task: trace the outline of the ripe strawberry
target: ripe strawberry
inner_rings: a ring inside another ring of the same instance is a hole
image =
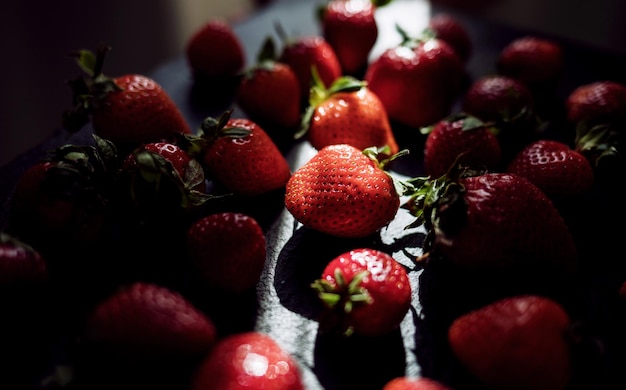
[[[392,48],[386,50],[369,64],[365,76],[365,80],[372,91],[377,94],[384,106],[391,121],[412,128],[418,128],[431,125],[443,118],[448,114],[459,90],[464,73],[462,63],[452,48],[442,40],[426,36],[412,39],[403,31],[399,28],[403,36],[403,43]]]
[[[379,7],[386,5],[391,0],[332,0],[321,6],[318,14],[323,36],[334,50],[340,63],[343,74],[358,77],[364,72],[368,62],[370,52],[378,37],[378,28],[375,16],[375,10]]]
[[[250,389],[299,390],[304,389],[301,371],[295,359],[270,336],[261,332],[251,331],[229,335],[219,340],[213,349],[198,367],[191,381],[190,390],[202,390],[211,388],[239,390]]]
[[[565,143],[553,140],[538,140],[525,147],[509,164],[505,171],[524,177],[541,189],[554,201],[565,199],[577,198],[590,193],[594,183],[594,174],[593,169],[588,160],[580,153],[572,149]]]
[[[373,234],[386,225],[394,218],[398,210],[400,200],[393,178],[384,170],[388,159],[381,162],[376,161],[374,148],[362,150],[348,144],[338,144],[325,147],[293,173],[286,186],[285,206],[295,219],[307,227],[327,234],[342,237],[363,237]]]
[[[448,339],[453,352],[463,366],[482,383],[489,388],[523,390],[538,389],[553,390],[566,389],[571,380],[572,364],[570,342],[567,335],[571,322],[567,313],[559,303],[542,296],[509,296],[461,316],[452,323],[448,332]]]
[[[266,255],[266,245],[264,233],[255,219],[247,215],[234,212],[224,212],[205,216],[194,222],[188,229],[186,239],[187,249],[194,267],[198,272],[200,279],[210,287],[229,292],[240,293],[253,289],[260,277],[264,266]]]
[[[470,39],[469,34],[464,25],[454,16],[448,13],[438,13],[431,16],[428,22],[427,28],[431,30],[435,37],[444,41],[452,47],[462,62],[466,63],[471,55],[472,51],[472,43]]]
[[[326,146],[334,144],[349,144],[361,150],[374,146],[379,148],[388,147],[390,155],[398,153],[399,149],[384,107],[379,99],[372,91],[368,89],[366,83],[349,76],[340,77],[327,89],[314,72],[309,105],[303,117],[301,130],[295,137],[301,137],[306,134],[309,141],[313,147],[319,150]]]
[[[0,288],[12,287],[13,286],[19,287],[28,286],[32,284],[40,284],[48,280],[48,268],[47,263],[41,254],[32,247],[19,239],[7,233],[0,232]]]
[[[408,181],[416,183],[416,190],[403,205],[417,218],[416,224],[424,223],[427,230],[425,253],[438,254],[463,267],[474,269],[502,269],[537,263],[545,273],[567,274],[575,269],[578,255],[572,236],[562,217],[545,193],[525,178],[517,175],[504,173],[491,173],[454,176],[454,172],[437,179],[418,178]]]
[[[258,56],[257,63],[248,69],[243,75],[236,94],[236,102],[249,118],[268,131],[270,135],[278,135],[286,131],[291,136],[300,122],[301,105],[300,98],[300,87],[298,79],[295,73],[289,65],[276,61],[275,47],[272,38],[267,38]]]
[[[331,260],[322,272],[321,278],[313,282],[312,286],[327,309],[320,321],[325,331],[338,331],[348,336],[355,334],[366,336],[381,336],[397,329],[411,306],[411,287],[405,268],[390,255],[382,251],[366,248],[359,248],[344,253]]]
[[[84,338],[88,345],[102,348],[120,359],[135,359],[146,360],[164,358],[200,357],[207,353],[213,346],[216,341],[216,329],[211,319],[204,314],[179,293],[164,286],[143,282],[136,282],[121,287],[96,305],[86,318]]]
[[[523,36],[510,42],[501,50],[497,59],[496,65],[498,73],[519,80],[529,87],[533,93],[544,91],[552,92],[561,80],[564,69],[564,65],[563,48],[556,42],[549,39],[533,36]]]
[[[405,376],[403,377],[398,377],[394,378],[387,383],[385,385],[381,390],[451,390],[451,388],[444,384],[435,380],[429,378],[423,377],[411,377]]]
[[[246,118],[231,118],[232,110],[228,110],[217,119],[209,117],[204,120],[202,125],[204,148],[202,152],[203,165],[208,173],[208,178],[217,182],[226,190],[236,195],[252,197],[283,189],[291,175],[290,168],[286,160],[274,142],[263,129],[254,122]]]
[[[288,37],[285,32],[279,29],[278,31],[282,38],[283,42],[283,47],[278,59],[281,62],[288,64],[294,71],[299,81],[300,91],[300,100],[305,103],[309,97],[309,92],[312,85],[312,69],[314,66],[325,86],[329,87],[334,81],[342,75],[342,70],[336,52],[322,36],[315,35],[303,36],[292,38]]]
[[[245,62],[245,56],[242,43],[232,28],[226,21],[219,19],[211,19],[202,25],[191,37],[186,44],[185,51],[187,61],[194,78],[203,80],[204,79],[217,80],[221,78],[233,78],[243,69]]]
[[[575,125],[583,123],[589,128],[598,125],[602,125],[614,123],[623,123],[626,119],[626,85],[615,81],[605,80],[601,80],[579,86],[570,92],[566,100],[567,119],[571,123]]]
[[[426,174],[434,178],[440,177],[458,164],[468,167],[478,169],[482,168],[495,169],[500,163],[502,156],[501,148],[496,135],[497,129],[490,124],[481,121],[474,117],[463,114],[459,114],[443,119],[433,126],[422,129],[422,133],[427,135],[424,147],[424,170]]]
[[[189,126],[176,104],[157,82],[146,76],[137,74],[128,74],[114,78],[107,77],[102,72],[105,54],[108,48],[100,48],[96,56],[88,50],[81,50],[75,54],[78,64],[88,74],[70,82],[74,95],[75,106],[65,113],[64,124],[70,132],[77,132],[91,119],[95,134],[114,143],[119,147],[133,148],[143,143],[169,138],[181,133],[188,134],[190,130]]]

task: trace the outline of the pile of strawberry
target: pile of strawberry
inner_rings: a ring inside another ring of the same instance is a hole
[[[43,388],[74,388],[305,389],[302,363],[272,336],[256,329],[257,289],[263,277],[272,277],[266,235],[278,218],[290,218],[296,231],[314,231],[320,245],[341,241],[342,250],[323,260],[302,287],[316,299],[312,309],[321,334],[340,344],[346,339],[367,343],[383,339],[409,322],[430,345],[425,356],[420,345],[409,346],[423,370],[362,382],[374,389],[587,389],[624,358],[625,339],[589,312],[601,301],[617,328],[626,317],[623,295],[626,271],[613,251],[623,232],[624,209],[616,186],[623,169],[623,134],[626,123],[626,86],[614,80],[600,80],[574,88],[557,111],[552,105],[566,65],[560,44],[535,36],[520,37],[502,49],[493,73],[467,83],[465,68],[473,43],[463,25],[451,15],[435,14],[418,37],[396,26],[401,42],[371,59],[378,36],[376,10],[390,1],[332,0],[320,6],[318,35],[290,37],[277,25],[283,48],[269,37],[259,49],[257,62],[245,68],[243,45],[230,25],[212,19],[190,38],[185,55],[198,97],[214,102],[230,88],[232,106],[191,126],[159,83],[140,73],[109,77],[103,71],[107,47],[73,53],[85,74],[70,82],[75,104],[64,114],[64,127],[71,133],[90,128],[93,143],[62,145],[26,170],[13,190],[8,218],[0,237],[0,286],[6,311],[1,335],[11,374],[5,380],[20,384],[35,376]],[[397,220],[408,221],[402,229],[422,231],[419,253],[408,267],[381,243],[381,233]],[[313,155],[298,166],[289,166],[287,152],[307,144]],[[52,354],[62,337],[62,355]],[[235,117],[235,105],[246,114]]]

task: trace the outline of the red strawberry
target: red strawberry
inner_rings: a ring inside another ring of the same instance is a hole
[[[123,286],[99,303],[88,315],[85,326],[85,340],[88,344],[101,347],[119,358],[144,359],[199,357],[207,353],[213,346],[216,341],[216,329],[211,319],[201,312],[181,294],[163,286],[142,282],[136,282],[130,285]]]
[[[274,142],[263,129],[254,122],[245,118],[231,118],[232,110],[228,110],[218,119],[209,117],[202,122],[203,140],[206,144],[203,150],[202,161],[210,179],[214,180],[226,190],[236,195],[249,196],[257,196],[275,191],[284,188],[291,174],[290,168],[286,160]]]
[[[495,169],[501,161],[502,151],[496,135],[497,130],[492,125],[483,122],[474,117],[461,114],[443,119],[433,126],[422,129],[422,133],[427,135],[424,150],[424,170],[426,174],[434,178],[439,177],[458,164],[468,167],[478,169],[482,168]]]
[[[404,37],[403,43],[395,47],[388,49],[370,63],[365,75],[365,80],[372,91],[377,94],[385,107],[391,121],[412,128],[418,128],[431,125],[447,115],[458,93],[463,75],[463,68],[462,63],[452,48],[442,40],[430,37],[411,39],[399,28]]]
[[[613,81],[603,80],[582,85],[571,91],[566,100],[567,120],[574,125],[582,123],[589,127],[596,125],[615,123],[623,123],[626,119],[626,85]]]
[[[387,383],[385,385],[382,390],[451,390],[451,388],[442,383],[432,379],[424,377],[400,377],[394,378]]]
[[[424,221],[428,236],[425,251],[431,254],[439,254],[460,266],[475,269],[504,269],[521,265],[538,264],[544,272],[554,271],[560,274],[566,274],[575,269],[578,255],[572,236],[562,217],[545,193],[525,178],[517,175],[504,173],[487,173],[470,176],[462,176],[456,180],[453,176],[429,180],[417,179],[417,189],[403,206],[409,209],[417,218],[416,224]]]
[[[589,194],[593,188],[594,180],[594,171],[588,160],[580,153],[572,149],[565,143],[553,140],[538,140],[524,148],[509,164],[505,171],[524,177],[541,189],[554,201],[562,199],[574,198]]]
[[[89,75],[69,82],[73,89],[75,106],[65,114],[64,124],[71,133],[79,130],[91,119],[95,134],[114,143],[121,147],[135,147],[143,143],[169,138],[181,133],[188,134],[190,130],[189,126],[176,104],[157,82],[146,76],[137,74],[129,74],[114,78],[106,77],[102,72],[104,56],[108,48],[101,48],[95,57],[90,51],[82,50],[75,54],[80,65]]]
[[[321,320],[321,326],[332,331],[339,331],[348,336],[352,334],[367,336],[381,336],[397,329],[411,306],[411,286],[405,268],[390,255],[375,249],[361,248],[343,253],[329,262],[323,271],[320,279],[316,280],[312,285],[328,311],[324,315]]]
[[[535,36],[524,36],[514,40],[509,43],[500,51],[496,65],[499,74],[511,77],[521,81],[525,84],[534,92],[541,91],[553,91],[561,79],[564,69],[564,64],[563,49],[557,42],[547,39]]]
[[[277,62],[274,44],[272,38],[267,38],[258,56],[257,63],[248,69],[244,74],[237,91],[236,102],[249,118],[268,131],[272,135],[281,133],[285,130],[290,130],[288,135],[292,136],[300,121],[301,108],[300,103],[300,86],[297,76],[291,67],[285,63]]]
[[[199,278],[210,287],[229,292],[240,293],[254,288],[260,277],[264,266],[266,254],[266,244],[263,231],[255,219],[247,215],[233,212],[223,212],[203,217],[193,223],[188,230],[186,240],[187,249],[194,267],[199,272]]]
[[[345,144],[338,144],[325,147],[318,151],[316,155],[295,171],[287,183],[285,197],[285,206],[295,219],[307,227],[331,235],[343,237],[363,237],[373,234],[386,225],[395,217],[399,204],[399,195],[394,186],[394,180],[384,169],[386,162],[377,162],[373,155],[376,151],[372,148],[364,151],[353,146]]]
[[[192,73],[195,78],[203,79],[207,78],[210,79],[229,78],[233,77],[243,69],[245,61],[245,56],[242,43],[232,28],[226,21],[219,19],[212,19],[201,26],[191,37],[186,45],[185,52],[187,61]]]
[[[396,141],[385,109],[380,100],[372,91],[368,89],[366,83],[349,76],[339,78],[327,90],[315,72],[309,105],[303,118],[301,132],[296,135],[300,137],[306,133],[309,141],[313,147],[319,150],[326,146],[334,144],[349,144],[362,150],[372,146],[381,148],[388,147],[390,155],[398,153],[399,149]]]
[[[312,85],[312,68],[315,67],[319,75],[325,86],[329,87],[334,81],[342,75],[342,70],[336,53],[330,44],[321,36],[316,35],[302,36],[294,38],[287,37],[285,32],[278,30],[284,42],[282,50],[279,56],[279,61],[287,64],[292,68],[299,80],[300,92],[300,97],[302,102],[306,102],[309,97],[309,92]]]
[[[270,336],[260,332],[252,331],[233,334],[220,339],[213,349],[199,366],[191,381],[190,390],[219,389],[243,390],[248,389],[299,390],[305,389],[298,362]]]
[[[378,37],[378,28],[375,17],[375,10],[391,1],[389,0],[332,0],[323,5],[320,9],[319,14],[323,36],[336,53],[344,75],[357,76],[363,74],[367,65],[370,52]]]
[[[27,286],[33,284],[40,284],[48,280],[48,268],[47,263],[41,254],[32,247],[19,239],[7,233],[0,232],[0,287],[2,288],[14,286],[19,287]]]
[[[463,63],[467,62],[472,52],[472,43],[470,39],[469,34],[464,25],[454,16],[448,13],[437,13],[430,17],[427,27],[433,32],[435,37],[444,41],[450,45],[455,51]]]
[[[453,352],[460,362],[483,384],[489,388],[525,390],[553,390],[566,389],[571,380],[572,372],[572,363],[570,345],[567,334],[571,324],[568,314],[560,304],[555,301],[539,296],[513,296],[492,303],[461,316],[452,323],[448,332],[448,339]]]

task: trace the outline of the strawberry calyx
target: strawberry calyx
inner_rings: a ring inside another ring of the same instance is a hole
[[[220,137],[241,138],[246,137],[252,133],[249,129],[241,127],[227,126],[228,123],[234,110],[230,109],[222,113],[218,118],[210,117],[205,118],[201,124],[202,138],[208,145]]]
[[[605,161],[611,161],[616,159],[623,160],[624,157],[618,148],[621,135],[620,129],[610,124],[606,124],[596,125],[589,128],[587,124],[583,123],[579,123],[576,128],[575,145],[575,150],[584,155],[590,162],[592,166],[597,167]]]
[[[109,93],[121,90],[121,87],[116,83],[114,79],[104,75],[102,71],[106,54],[112,47],[103,45],[99,47],[96,54],[91,51],[84,49],[73,52],[70,54],[76,61],[78,65],[86,74],[75,79],[67,81],[73,92],[73,107],[64,112],[62,122],[65,128],[72,133],[79,131],[89,120],[89,116],[97,106],[101,104]]]
[[[463,121],[462,131],[467,131],[486,128],[488,131],[497,136],[501,131],[499,126],[495,122],[489,121],[484,121],[470,114],[463,112],[455,113],[443,119],[443,121],[450,123],[458,121]],[[420,133],[424,135],[427,135],[434,130],[438,123],[436,123],[431,125],[423,127],[419,129]]]
[[[253,78],[256,71],[260,70],[271,71],[273,70],[277,61],[277,54],[275,42],[272,38],[268,36],[264,41],[257,55],[256,62],[254,65],[243,71],[241,77],[248,79]]]
[[[312,69],[312,84],[309,96],[309,104],[304,113],[301,121],[300,130],[294,136],[295,139],[300,139],[308,132],[312,118],[316,108],[325,101],[332,96],[339,93],[349,93],[356,92],[367,86],[367,83],[352,76],[342,76],[338,78],[327,88],[322,80],[315,66]]]
[[[328,329],[338,329],[346,336],[350,336],[353,332],[353,327],[346,323],[345,317],[351,313],[355,305],[371,304],[372,299],[368,291],[361,284],[364,278],[369,275],[369,271],[364,270],[356,274],[348,284],[344,275],[338,267],[334,272],[334,284],[325,279],[317,279],[311,284],[311,288],[317,293],[319,298],[329,311],[324,318],[325,322],[324,326]]]

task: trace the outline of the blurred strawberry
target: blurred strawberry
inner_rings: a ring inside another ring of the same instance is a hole
[[[456,319],[451,325],[448,331],[448,340],[454,354],[465,368],[488,388],[526,390],[562,390],[567,389],[572,379],[573,367],[571,341],[568,336],[572,323],[567,312],[558,302],[539,296],[525,295],[504,298],[465,314]]]
[[[300,85],[296,74],[289,65],[277,61],[274,41],[267,37],[257,57],[257,63],[245,71],[237,90],[236,102],[249,118],[265,129],[272,138],[278,140],[288,134],[290,139],[300,123],[301,104],[300,106]]]
[[[294,390],[304,390],[304,384],[301,372],[297,362],[276,340],[266,333],[251,331],[229,335],[219,340],[217,344],[199,365],[191,380],[189,390],[222,389],[238,390],[255,389]]]
[[[411,304],[411,287],[406,270],[389,254],[374,249],[360,248],[342,254],[331,260],[324,269],[321,276],[312,285],[327,310],[320,319],[320,325],[324,332],[338,332],[347,336],[354,334],[373,337],[385,335],[397,329],[407,313]]]
[[[378,96],[371,91],[364,82],[349,76],[340,77],[327,89],[314,71],[310,100],[302,120],[302,127],[300,132],[295,135],[299,138],[306,135],[312,146],[318,150],[326,146],[334,144],[349,144],[361,150],[374,146],[380,148],[387,147],[389,156],[398,153],[399,149],[384,107]]]
[[[289,37],[280,27],[278,31],[283,42],[283,46],[278,58],[279,61],[288,64],[294,71],[299,81],[300,91],[300,98],[304,105],[308,100],[312,83],[312,68],[315,67],[321,79],[326,87],[330,87],[333,82],[342,75],[342,70],[336,52],[332,47],[322,36],[316,35],[293,37]]]
[[[462,62],[466,63],[470,57],[472,52],[472,43],[468,32],[466,28],[456,17],[448,13],[438,13],[431,16],[428,22],[427,28],[431,30],[435,37],[448,43],[455,51]]]
[[[481,121],[474,117],[463,114],[457,114],[442,120],[433,126],[421,129],[423,134],[427,134],[424,149],[424,157],[423,161],[425,174],[435,178],[439,177],[458,165],[470,168],[479,169],[483,168],[493,170],[499,166],[502,156],[502,151],[497,136],[498,129],[487,123]]]
[[[193,223],[189,228],[186,234],[186,246],[194,268],[198,273],[198,277],[209,287],[228,292],[241,293],[253,289],[259,280],[265,263],[266,253],[266,244],[263,231],[255,219],[247,215],[233,212],[224,212],[204,216]]]
[[[602,125],[614,123],[623,123],[626,119],[626,85],[619,82],[607,80],[601,80],[578,86],[567,96],[566,104],[568,121],[573,124],[584,124],[589,128],[595,125]]]
[[[20,288],[31,285],[38,285],[48,280],[48,268],[47,263],[41,254],[32,247],[19,239],[11,235],[4,232],[0,232],[0,289],[15,287]],[[21,298],[13,296],[13,298],[18,300]]]
[[[102,72],[105,54],[110,48],[104,47],[99,49],[96,55],[86,49],[74,53],[79,65],[87,74],[69,82],[74,94],[74,107],[64,113],[64,124],[69,132],[76,132],[91,120],[95,134],[116,144],[118,148],[131,149],[143,143],[169,138],[181,133],[188,134],[190,130],[189,126],[177,105],[160,85],[150,78],[140,74],[129,74],[113,78],[105,76]]]
[[[451,390],[451,388],[441,382],[425,377],[413,377],[406,376],[402,377],[398,377],[394,378],[385,384],[382,390]]]
[[[331,0],[320,7],[318,14],[323,36],[334,50],[341,65],[343,75],[349,75],[357,77],[361,77],[367,66],[370,52],[378,37],[378,28],[375,17],[375,10],[392,0]]]
[[[418,128],[431,125],[448,115],[459,90],[464,71],[462,63],[452,47],[442,40],[426,36],[412,39],[398,26],[398,30],[403,37],[403,42],[399,45],[388,49],[370,63],[365,75],[365,80],[372,91],[377,94],[385,107],[391,121],[412,128]]]

